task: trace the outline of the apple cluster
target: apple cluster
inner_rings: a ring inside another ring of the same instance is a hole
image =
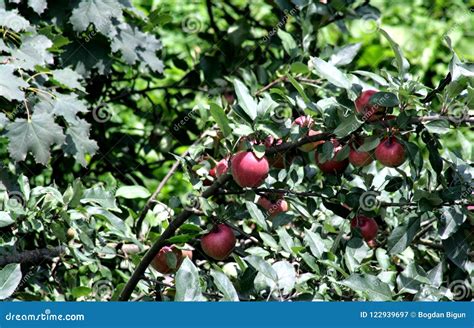
[[[356,168],[368,166],[376,159],[382,165],[393,168],[402,165],[406,159],[406,150],[396,135],[396,131],[390,130],[381,140],[374,150],[366,150],[364,137],[354,134],[348,142],[334,138],[328,141],[324,140],[306,143],[298,148],[302,152],[314,152],[315,162],[323,174],[341,175],[351,163]],[[268,136],[260,142],[250,138],[245,138],[239,142],[239,151],[218,161],[209,171],[210,178],[204,179],[204,185],[211,185],[213,180],[218,178],[225,174],[230,173],[237,185],[243,188],[256,188],[263,184],[269,173],[270,168],[284,169],[290,166],[295,155],[291,152],[274,154],[270,156],[259,154],[246,148],[243,143],[247,142],[252,146],[263,144],[267,149],[281,144],[285,141]],[[236,244],[236,238],[232,229],[223,223],[213,225],[213,229],[201,237],[201,247],[204,253],[209,257],[216,260],[225,260],[232,252]],[[386,115],[387,109],[371,101],[377,90],[366,90],[361,93],[355,101],[355,110],[362,120],[370,124],[395,119],[394,115]],[[152,263],[153,267],[161,273],[175,272],[185,257],[192,258],[192,252],[180,250],[173,244],[171,247],[163,247]],[[358,215],[351,220],[351,228],[359,233],[369,245],[374,245],[378,230],[378,226],[374,218],[363,215]],[[283,194],[266,194],[258,197],[257,204],[267,211],[269,220],[273,218],[278,214],[288,211],[289,206]],[[297,117],[291,125],[298,128],[303,136],[315,136],[323,132],[315,128],[315,122],[309,115]],[[333,151],[331,158],[324,160],[320,148],[327,142],[331,143]],[[349,155],[345,158],[339,156],[345,145],[344,141],[349,147]]]

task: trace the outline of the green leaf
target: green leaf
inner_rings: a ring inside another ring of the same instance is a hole
[[[0,26],[3,26],[15,32],[19,32],[27,29],[31,26],[28,20],[27,20],[20,15],[19,15],[17,10],[10,10],[6,11],[4,8],[0,8]],[[1,78],[0,81],[2,80]]]
[[[88,153],[91,157],[95,154],[98,149],[97,143],[89,138],[90,126],[92,126],[83,119],[79,119],[76,123],[70,124],[66,131],[66,142],[63,148],[66,154],[72,155],[83,167],[87,167],[86,156]]]
[[[103,186],[98,185],[84,191],[82,198],[80,202],[84,204],[96,204],[105,209],[118,211],[118,209],[114,195],[112,192],[105,190]]]
[[[234,82],[233,82],[239,105],[249,117],[252,121],[257,117],[257,103],[250,94],[248,89],[239,79],[234,79]]]
[[[305,102],[306,103],[311,103],[311,101],[308,97],[304,91],[304,90],[300,83],[295,80],[291,75],[287,75],[288,79],[290,82],[298,92]]]
[[[357,151],[361,152],[365,152],[370,151],[376,148],[380,142],[380,138],[376,136],[372,136],[364,139],[364,143],[358,148],[357,147]]]
[[[387,39],[391,47],[394,52],[396,61],[396,65],[399,73],[399,76],[403,76],[409,68],[410,66],[407,60],[404,58],[403,53],[400,47],[390,36],[385,30],[381,29],[380,30],[381,34]]]
[[[368,299],[372,301],[387,301],[392,300],[392,293],[390,289],[389,285],[381,281],[375,276],[366,274],[367,275],[352,274],[350,277],[341,282],[341,284],[348,287],[357,292],[367,296]]]
[[[327,251],[327,248],[319,234],[320,233],[315,233],[310,230],[306,229],[305,228],[305,233],[304,240],[310,248],[311,252],[315,257],[319,259],[322,257],[323,253]]]
[[[126,232],[127,228],[123,220],[122,220],[118,217],[107,210],[99,207],[98,207],[91,206],[87,207],[87,213],[91,215],[100,216],[101,216],[108,220],[112,227],[116,228],[117,230],[122,232]]]
[[[450,131],[450,125],[448,120],[433,120],[435,121],[428,122],[424,124],[427,130],[431,133],[440,134],[444,134]]]
[[[13,63],[17,66],[25,70],[34,70],[35,66],[43,66],[47,64],[53,64],[54,60],[53,56],[47,49],[53,45],[53,42],[43,35],[33,35],[27,37],[23,40],[21,45],[19,49],[15,49],[12,53],[14,59]]]
[[[277,34],[282,41],[282,44],[284,49],[287,53],[288,55],[292,56],[296,55],[297,50],[298,48],[296,42],[290,34],[281,29],[278,29]]]
[[[52,104],[53,107],[52,110],[54,114],[64,117],[68,123],[74,124],[78,122],[77,113],[87,113],[88,111],[86,104],[83,100],[78,99],[78,96],[73,94],[67,95],[57,94]]]
[[[121,3],[113,0],[81,0],[77,7],[72,10],[70,21],[75,31],[82,32],[88,28],[90,24],[94,24],[95,29],[102,34],[107,36],[113,29],[115,25],[113,23],[112,18],[114,18],[121,22],[122,14],[122,7]]]
[[[273,269],[271,265],[268,263],[262,258],[258,256],[252,255],[245,257],[245,261],[246,261],[259,272],[269,279],[273,280],[274,282],[278,281],[278,276],[277,272]]]
[[[61,145],[65,142],[65,137],[62,131],[62,127],[55,123],[53,116],[47,113],[42,113],[34,112],[30,120],[18,118],[13,122],[7,125],[7,136],[9,139],[9,152],[12,158],[16,161],[21,161],[25,160],[28,152],[32,153],[37,163],[46,164],[50,158],[50,147],[54,144]]]
[[[449,238],[441,241],[444,247],[446,256],[455,264],[464,271],[468,271],[467,267],[469,262],[468,254],[471,249],[469,244],[467,241],[469,232],[466,232],[462,229],[458,229],[456,233],[452,234]]]
[[[397,97],[394,93],[388,92],[378,92],[371,96],[369,103],[371,104],[378,105],[384,107],[395,107],[399,105],[399,102]]]
[[[427,277],[429,280],[432,286],[439,288],[442,284],[443,280],[443,262],[440,262],[433,268],[427,273]]]
[[[36,13],[40,15],[44,12],[47,7],[47,0],[28,0],[28,6],[33,9]]]
[[[87,296],[91,294],[92,293],[92,289],[88,287],[82,286],[78,286],[80,287],[76,287],[71,290],[71,295],[76,299],[78,298]]]
[[[128,24],[119,26],[118,30],[118,34],[113,37],[111,47],[114,52],[120,51],[124,60],[128,64],[132,65],[139,61],[140,63],[140,67],[143,68],[147,65],[152,71],[162,73],[164,65],[162,61],[157,56],[156,52],[162,48],[161,42],[153,35],[144,33],[135,28],[131,28]]]
[[[52,71],[54,80],[55,80],[61,84],[61,85],[66,87],[70,89],[77,89],[82,91],[85,92],[85,91],[84,87],[80,84],[80,80],[84,79],[83,78],[80,74],[73,70],[68,67],[67,67],[63,69],[59,69]]]
[[[20,264],[11,263],[13,264],[7,264],[0,272],[0,300],[4,300],[12,295],[20,284],[22,278],[22,274]]]
[[[0,65],[0,95],[8,100],[8,101],[17,100],[21,101],[25,99],[24,93],[20,88],[26,88],[30,85],[24,81],[20,78],[14,75],[15,66],[10,65],[6,64],[4,65]]]
[[[352,114],[348,117],[344,118],[344,120],[337,127],[333,132],[338,138],[342,138],[350,134],[358,129],[363,123],[363,122],[358,119],[356,115],[357,114]]]
[[[295,62],[291,64],[290,68],[290,72],[296,74],[305,74],[310,72],[308,66],[305,64],[301,62]]]
[[[268,226],[266,222],[265,217],[262,211],[258,208],[256,204],[252,202],[246,201],[245,203],[248,211],[251,216],[257,223],[257,224],[265,230],[268,230]]]
[[[387,245],[389,254],[394,255],[402,252],[409,246],[419,229],[421,220],[420,216],[416,215],[411,217],[407,219],[405,223],[395,228],[389,236]]]
[[[402,187],[404,183],[404,179],[401,177],[387,177],[388,179],[389,180],[384,189],[389,192],[394,192],[398,190]]]
[[[341,66],[346,65],[351,63],[359,51],[361,47],[361,43],[358,43],[354,44],[349,44],[344,46],[337,50],[337,52],[330,56],[329,63],[336,66]]]
[[[212,269],[211,270],[211,276],[213,277],[216,287],[222,292],[224,296],[223,300],[226,301],[239,301],[239,298],[234,286],[233,285],[229,278],[223,273],[219,271]]]
[[[205,299],[202,294],[199,278],[199,274],[198,270],[193,263],[189,258],[185,257],[185,258],[176,274],[176,292],[175,301],[204,301]]]
[[[345,74],[343,73],[333,65],[321,59],[316,57],[311,57],[311,62],[314,67],[313,70],[315,74],[327,80],[331,83],[341,88],[350,89],[352,84]]]
[[[0,211],[0,228],[6,227],[14,223],[16,222],[11,218],[11,217],[9,213],[4,211]]]
[[[117,190],[115,196],[118,197],[122,197],[128,199],[141,199],[148,198],[151,194],[148,189],[145,188],[141,186],[123,186],[118,189]]]
[[[227,137],[231,135],[232,131],[229,125],[229,121],[224,111],[221,107],[214,103],[210,103],[210,112],[212,116],[218,125],[222,132],[225,137]]]
[[[413,262],[410,262],[402,273],[397,277],[398,292],[399,294],[406,293],[416,294],[420,289],[422,284],[429,284],[431,283],[427,276],[426,272],[420,267]]]
[[[458,230],[458,229],[466,219],[467,215],[464,214],[461,205],[453,205],[449,207],[443,207],[441,210],[441,216],[439,220],[439,232],[440,236],[443,240],[448,238]]]
[[[368,255],[370,250],[366,243],[364,243],[362,239],[358,238],[353,238],[347,243],[344,255],[345,262],[347,267],[351,273],[355,272],[362,262]]]

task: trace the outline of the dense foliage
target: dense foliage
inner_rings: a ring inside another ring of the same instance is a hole
[[[474,61],[472,50],[473,4],[457,1],[265,1],[185,2],[76,0],[65,2],[41,0],[15,1],[0,1],[0,154],[3,168],[0,172],[0,299],[33,300],[169,300],[471,300],[473,277],[473,149]]]

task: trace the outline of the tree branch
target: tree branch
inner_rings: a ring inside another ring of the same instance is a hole
[[[4,266],[11,263],[17,263],[24,264],[26,263],[31,264],[35,264],[40,263],[45,260],[50,260],[61,255],[66,252],[66,247],[62,246],[58,246],[50,249],[46,248],[42,249],[30,250],[19,253],[14,253],[0,258],[0,267]]]
[[[176,231],[194,212],[190,210],[183,210],[180,214],[176,215],[167,228],[160,237],[144,256],[124,288],[119,299],[121,301],[127,301],[130,297],[139,281],[154,258],[161,248],[167,244],[167,240],[173,236]],[[221,186],[231,179],[231,175],[227,174],[222,176],[203,192],[202,197],[208,198],[214,195]]]

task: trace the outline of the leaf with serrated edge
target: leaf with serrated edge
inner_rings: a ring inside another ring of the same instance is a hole
[[[13,73],[15,69],[13,65],[0,65],[0,95],[10,101],[17,100],[21,101],[25,99],[24,92],[19,88],[26,88],[30,85],[24,81],[20,78],[14,75]]]
[[[9,141],[8,149],[11,156],[15,161],[22,161],[26,159],[28,152],[32,153],[37,163],[46,164],[50,158],[50,147],[55,144],[62,145],[65,140],[62,127],[55,123],[53,115],[46,113],[35,113],[31,116],[31,120],[21,118],[17,118],[14,122],[9,123],[6,128]]]

